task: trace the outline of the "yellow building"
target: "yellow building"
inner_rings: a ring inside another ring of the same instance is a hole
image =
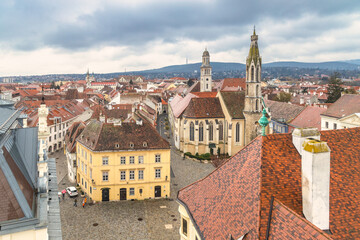
[[[162,197],[163,198],[170,197],[170,147],[168,142],[160,136],[154,127],[149,123],[145,121],[139,120],[135,122],[116,124],[105,123],[93,120],[86,127],[77,140],[77,182],[85,193],[92,199],[96,201],[111,201],[137,199],[140,200],[145,199]]]

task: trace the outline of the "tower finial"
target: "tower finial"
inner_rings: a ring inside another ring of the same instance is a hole
[[[254,35],[256,35],[255,26],[254,24],[253,36]]]
[[[269,124],[269,122],[266,116],[267,113],[265,107],[262,112],[262,117],[258,120],[260,121],[258,121],[260,125],[262,128],[262,136],[266,136],[265,130],[267,125]]]

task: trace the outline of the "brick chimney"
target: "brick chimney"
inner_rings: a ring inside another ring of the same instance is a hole
[[[320,133],[317,128],[297,128],[296,130],[295,128],[292,134],[292,140],[293,144],[296,148],[300,155],[302,154],[303,145],[304,141],[308,138],[312,138],[315,139],[320,140]]]
[[[301,163],[302,167],[302,198],[303,212],[307,220],[308,220],[318,227],[323,230],[329,230],[329,206],[330,178],[330,150],[326,142],[314,139],[308,139],[303,142],[302,159]]]

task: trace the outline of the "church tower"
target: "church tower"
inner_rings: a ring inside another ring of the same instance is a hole
[[[202,64],[200,68],[201,69],[200,80],[200,91],[203,92],[211,92],[212,90],[212,68],[210,65],[210,57],[209,53],[205,47],[205,51],[203,53],[202,60]]]
[[[250,48],[248,56],[246,60],[246,91],[244,111],[245,121],[245,144],[247,144],[258,135],[257,132],[257,121],[260,119],[262,110],[261,87],[261,58],[259,53],[258,42],[257,44],[258,36],[255,32],[255,27],[253,34],[251,37],[251,41]]]

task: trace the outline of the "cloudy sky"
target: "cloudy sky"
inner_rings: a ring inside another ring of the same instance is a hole
[[[254,0],[250,1],[236,0],[65,0],[58,1],[47,0],[0,0],[0,76],[60,73],[84,73],[88,70],[98,73],[139,70],[157,68],[169,65],[184,64],[187,57],[189,63],[200,62],[203,49],[207,47],[211,55],[211,61],[224,62],[245,62],[250,42],[250,37],[254,24],[259,38],[259,46],[264,62],[279,61],[301,61],[312,62],[356,59],[360,59],[360,0]]]

